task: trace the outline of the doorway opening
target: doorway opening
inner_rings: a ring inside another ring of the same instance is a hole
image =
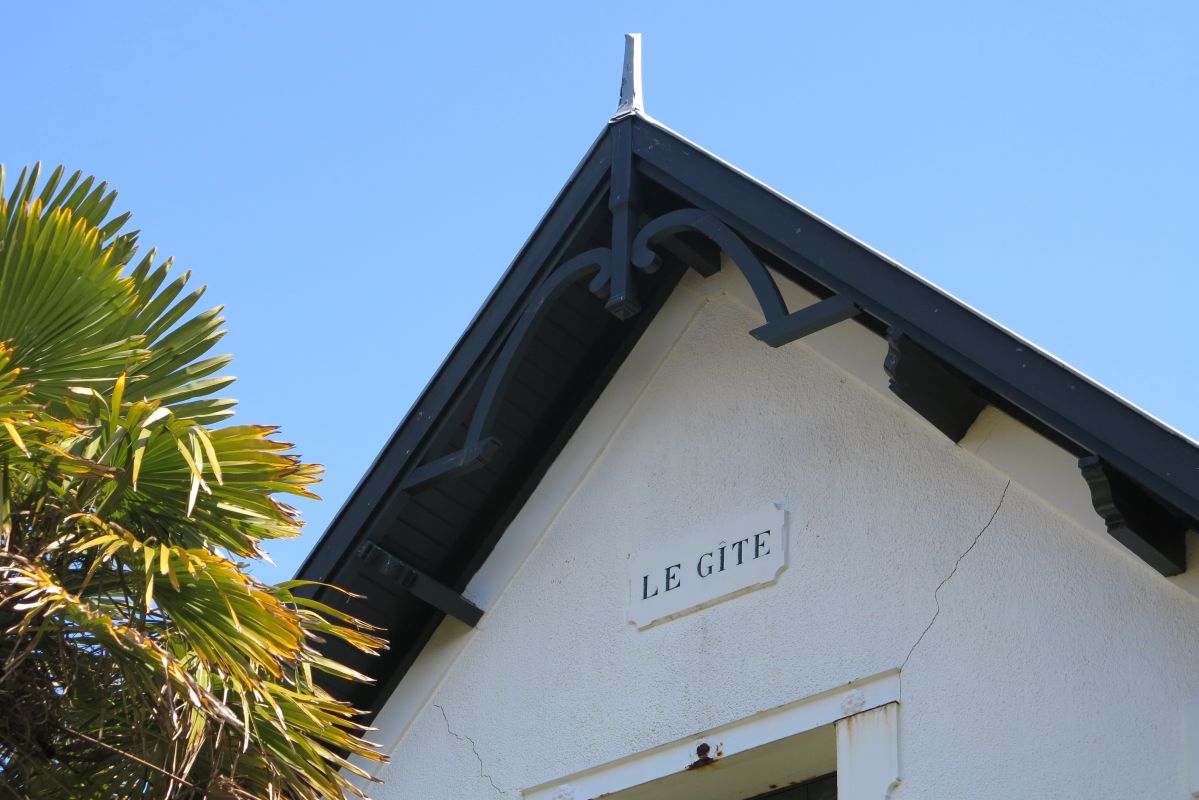
[[[836,773],[831,773],[796,785],[771,791],[754,797],[748,800],[836,800],[837,792]]]
[[[608,800],[835,800],[837,756],[835,727],[830,724],[770,742],[726,757],[722,757],[722,743],[717,740],[697,744],[695,759],[690,765],[684,764],[677,772],[610,795]]]

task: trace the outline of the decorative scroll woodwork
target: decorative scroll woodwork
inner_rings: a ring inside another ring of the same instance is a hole
[[[589,291],[598,297],[611,297],[612,252],[605,248],[596,248],[574,257],[557,268],[537,289],[527,303],[516,326],[505,343],[492,368],[474,413],[466,439],[468,448],[486,439],[500,398],[512,378],[516,366],[530,342],[530,332],[556,298],[572,285],[590,277]]]
[[[891,328],[887,334],[888,352],[884,362],[884,368],[890,378],[890,389],[914,410],[956,443],[962,439],[986,404],[957,372],[901,332]]]
[[[1108,533],[1140,558],[1166,576],[1176,575],[1186,570],[1185,536],[1187,525],[1168,511],[1161,502],[1096,455],[1089,455],[1079,459],[1078,465],[1091,493],[1092,504],[1105,523]]]
[[[657,270],[661,261],[652,248],[667,237],[686,232],[699,233],[715,243],[736,265],[748,282],[762,310],[767,323],[751,331],[751,335],[773,347],[778,347],[860,314],[862,309],[851,299],[843,295],[835,295],[805,308],[789,313],[776,283],[767,269],[743,240],[729,227],[708,213],[697,209],[680,209],[666,214],[646,224],[634,240],[632,258],[638,268],[651,273]]]
[[[656,272],[661,263],[659,257],[651,248],[666,237],[689,231],[699,233],[716,243],[735,264],[748,281],[768,323],[783,318],[788,313],[780,292],[766,268],[742,239],[730,228],[711,215],[699,209],[687,208],[666,213],[645,225],[637,235],[632,244],[632,261],[637,268],[648,273]]]
[[[683,235],[663,239],[657,243],[657,247],[704,278],[708,278],[718,274],[721,268],[721,251],[719,245],[709,239],[697,236],[690,237]],[[653,217],[643,214],[638,219],[641,228],[653,221]]]
[[[596,248],[578,255],[559,266],[540,284],[528,299],[517,323],[509,335],[492,365],[471,419],[463,448],[453,453],[417,467],[400,483],[400,491],[417,491],[433,482],[480,467],[502,445],[498,439],[489,435],[499,402],[512,379],[521,357],[531,342],[530,332],[550,307],[553,301],[571,286],[589,278],[588,291],[600,298],[611,297],[611,251],[607,248]]]
[[[474,627],[482,617],[483,611],[461,595],[395,556],[374,542],[366,542],[358,549],[358,556],[387,585],[399,591],[406,592],[422,600],[448,615],[454,617],[469,626]]]
[[[633,270],[649,274],[657,272],[662,262],[659,250],[680,259],[705,277],[715,274],[720,264],[678,236],[682,234],[695,234],[711,242],[733,262],[747,280],[767,322],[750,333],[775,348],[861,313],[860,307],[850,298],[837,295],[790,314],[772,275],[747,243],[731,228],[706,211],[684,207],[647,220],[638,207],[637,173],[632,150],[632,120],[625,119],[612,122],[612,162],[608,206],[612,220],[611,247],[591,249],[557,266],[530,295],[519,318],[491,366],[468,428],[464,446],[458,451],[418,466],[399,484],[402,491],[414,492],[446,477],[478,468],[503,444],[491,434],[499,405],[531,340],[531,334],[550,305],[569,287],[588,279],[588,291],[605,302],[605,308],[620,320],[628,319],[640,311]],[[636,222],[644,223],[634,234]]]

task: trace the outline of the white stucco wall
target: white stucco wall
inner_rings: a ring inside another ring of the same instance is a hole
[[[986,412],[961,446],[956,446],[885,391],[882,342],[850,323],[775,351],[747,336],[760,314],[745,302],[738,274],[686,279],[562,454],[469,590],[487,613],[475,631],[448,620],[375,723],[393,758],[370,793],[391,800],[519,798],[523,790],[893,668],[901,668],[900,762],[903,779],[893,798],[1185,798],[1188,789],[1182,711],[1199,693],[1199,602],[1184,589],[1193,576],[1170,583],[1103,534],[1070,457],[993,409]],[[768,502],[780,502],[790,511],[790,565],[777,584],[640,632],[628,622],[628,562],[644,544]]]

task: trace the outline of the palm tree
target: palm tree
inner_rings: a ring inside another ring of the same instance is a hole
[[[309,496],[321,468],[301,462],[268,426],[228,424],[235,402],[213,396],[234,380],[220,374],[230,358],[206,355],[222,336],[220,308],[190,315],[204,290],[187,291],[189,272],[169,281],[170,259],[157,263],[154,250],[135,262],[137,232],[121,233],[129,214],[109,218],[115,196],[103,183],[58,169],[40,183],[38,167],[23,172],[7,200],[0,167],[0,796],[40,798],[327,798],[359,793],[350,782],[352,756],[381,760],[352,709],[317,686],[319,674],[366,680],[318,653],[321,639],[336,638],[371,653],[385,644],[366,625],[304,597],[298,581],[268,587],[246,573],[244,560],[262,557],[262,541],[297,535],[302,520],[275,495]]]

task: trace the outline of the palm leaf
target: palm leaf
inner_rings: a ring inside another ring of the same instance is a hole
[[[234,401],[213,396],[234,380],[222,372],[231,359],[209,354],[224,334],[219,308],[192,314],[204,290],[187,291],[190,272],[169,281],[170,259],[158,262],[153,250],[135,263],[137,234],[121,234],[129,215],[110,216],[116,196],[103,182],[58,168],[43,179],[37,166],[23,171],[6,199],[0,166],[0,766],[0,797],[259,797],[326,798],[358,793],[347,774],[363,774],[348,757],[381,758],[351,709],[317,686],[314,674],[363,681],[363,676],[320,655],[313,642],[337,638],[368,653],[385,646],[377,631],[334,609],[293,594],[294,584],[267,587],[246,574],[240,559],[260,557],[264,540],[298,535],[302,521],[279,495],[311,496],[321,468],[302,462],[269,426],[221,424],[233,413]]]

